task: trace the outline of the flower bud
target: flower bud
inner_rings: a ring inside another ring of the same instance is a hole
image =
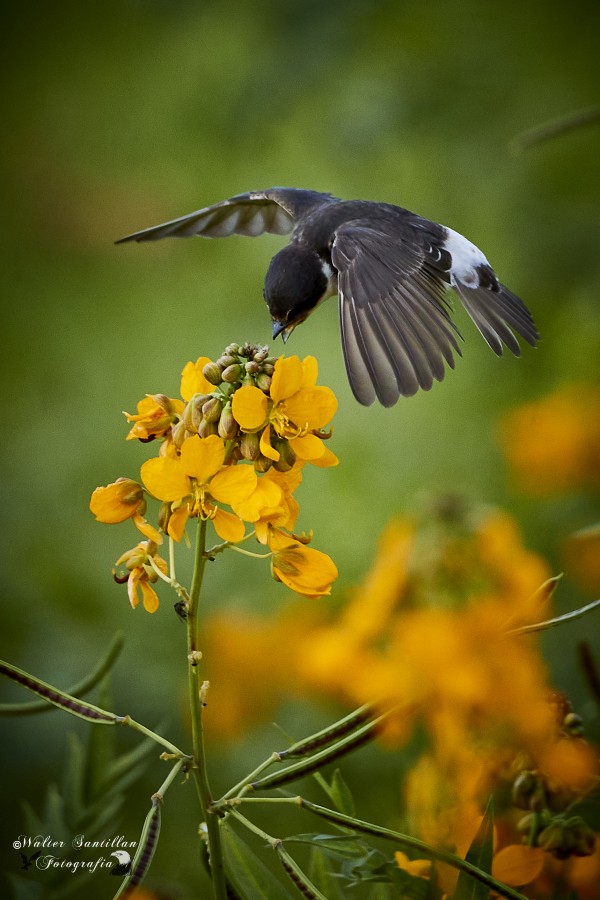
[[[171,434],[173,442],[177,448],[180,448],[186,438],[190,433],[184,420],[183,419],[172,426]]]
[[[212,397],[202,405],[202,415],[204,420],[208,422],[218,422],[222,409],[222,405],[219,399]]]
[[[262,371],[267,375],[272,375],[274,371],[274,367],[273,363],[265,362],[262,367]]]
[[[231,356],[239,354],[239,345],[235,342],[230,344],[225,348],[224,355],[228,355]]]
[[[258,457],[254,462],[254,470],[260,473],[265,473],[271,468],[274,461],[260,453]]]
[[[573,712],[569,712],[565,717],[562,724],[563,730],[570,736],[579,737],[584,734],[584,722],[581,716]]]
[[[218,427],[216,422],[209,422],[205,419],[202,419],[198,429],[198,434],[201,438],[205,438],[209,436],[214,434],[218,434]]]
[[[169,502],[162,503],[158,513],[158,526],[166,535],[168,527],[168,524],[171,517],[171,503]]]
[[[268,347],[264,346],[257,349],[254,354],[254,360],[259,363],[264,361],[268,355]]]
[[[532,798],[538,787],[538,780],[533,772],[525,770],[519,774],[513,783],[511,791],[512,802],[517,808],[527,810],[531,808],[530,805]]]
[[[239,380],[242,373],[242,367],[237,362],[228,366],[223,370],[222,375],[222,380],[229,383],[233,383]]]
[[[273,442],[273,448],[279,452],[280,456],[279,460],[275,461],[273,465],[277,472],[288,472],[293,466],[296,460],[296,454],[287,440],[277,440]]]
[[[251,433],[243,433],[240,443],[240,450],[243,458],[250,461],[254,461],[258,459],[260,455],[260,441],[258,433],[255,432]]]
[[[254,360],[246,362],[244,366],[246,372],[250,374],[257,374],[260,370],[259,364]]]
[[[231,409],[231,405],[228,403],[222,410],[218,423],[218,435],[225,440],[230,440],[237,435],[239,426],[233,416]]]
[[[217,385],[221,382],[221,368],[215,361],[207,364],[203,367],[203,375],[210,384]]]
[[[232,365],[237,363],[237,359],[232,355],[225,353],[216,361],[221,368],[223,370]]]
[[[272,380],[271,376],[268,375],[262,372],[256,377],[256,386],[260,389],[266,393],[268,393],[270,389]]]
[[[589,856],[593,854],[596,846],[596,837],[594,832],[588,824],[583,821],[580,817],[574,817],[577,821],[569,826],[573,843],[573,854],[576,856]]]
[[[563,846],[564,836],[564,831],[562,823],[558,822],[553,822],[541,831],[538,837],[538,845],[547,852],[554,852]]]

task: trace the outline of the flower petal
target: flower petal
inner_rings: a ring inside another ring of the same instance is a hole
[[[318,363],[316,357],[308,355],[302,362],[302,375],[301,388],[313,388],[316,384],[318,373]]]
[[[177,542],[181,541],[189,516],[189,504],[185,503],[173,511],[169,519],[167,530],[170,537]]]
[[[213,434],[205,438],[200,438],[197,434],[184,441],[181,448],[181,461],[182,467],[186,474],[198,480],[199,484],[207,484],[218,471],[222,465],[225,457],[225,444],[219,436]]]
[[[259,445],[262,455],[277,462],[280,458],[280,454],[271,444],[271,429],[270,425],[267,425],[262,432]]]
[[[182,372],[180,389],[180,393],[185,401],[189,401],[196,393],[209,394],[214,390],[214,386],[205,378],[202,371],[205,365],[212,361],[207,357],[199,357],[196,362],[189,361],[185,366]]]
[[[159,601],[157,594],[147,580],[141,580],[140,585],[142,596],[144,609],[149,613],[153,613],[158,609]]]
[[[309,430],[321,428],[328,424],[333,417],[337,409],[337,400],[332,390],[322,386],[300,390],[285,401],[285,412],[297,427],[308,427]]]
[[[257,430],[266,422],[268,407],[268,398],[260,389],[250,385],[244,385],[234,392],[232,403],[232,414],[242,429],[252,432]]]
[[[226,466],[211,479],[209,487],[210,494],[217,501],[231,505],[246,500],[257,486],[257,476],[253,467],[249,465]]]
[[[191,484],[189,479],[183,470],[180,460],[168,457],[154,457],[144,462],[141,467],[140,472],[142,480],[147,490],[157,499],[171,502],[180,499],[190,493]]]
[[[156,528],[149,523],[140,515],[135,515],[133,518],[133,522],[140,532],[148,539],[158,545],[160,545],[163,541],[162,535],[158,531]]]
[[[243,539],[245,532],[245,525],[239,517],[217,507],[214,517],[212,519],[213,525],[217,534],[222,540],[234,543],[238,542]]]
[[[338,572],[337,568],[330,557],[320,551],[300,544],[295,543],[278,551],[272,556],[272,566],[275,576],[290,589],[307,598],[316,599],[330,594],[333,581],[337,578]]]
[[[280,506],[282,498],[282,491],[280,487],[272,481],[263,477],[257,480],[256,487],[250,496],[244,500],[234,505],[234,510],[239,517],[248,522],[255,522],[264,515],[266,510],[271,510]]]
[[[282,356],[275,363],[270,390],[271,399],[276,404],[292,396],[300,389],[303,376],[302,364],[297,356],[286,357]]]
[[[529,883],[538,877],[543,867],[545,857],[544,850],[539,847],[531,847],[519,844],[504,846],[493,858],[493,873],[494,877],[510,886],[521,886]]]
[[[339,464],[339,459],[329,448],[325,447],[322,455],[315,459],[310,460],[310,463],[315,466],[323,468],[335,466]]]
[[[291,439],[289,442],[297,458],[307,461],[311,461],[316,460],[323,455],[325,448],[321,439],[312,434],[307,434],[302,437]]]

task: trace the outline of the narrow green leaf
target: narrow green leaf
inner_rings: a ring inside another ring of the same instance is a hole
[[[483,819],[464,860],[486,874],[491,874],[493,854],[493,824],[494,820],[493,797],[489,798]],[[453,900],[488,900],[490,893],[489,887],[474,879],[465,872],[461,870],[458,880]]]
[[[237,893],[245,900],[295,900],[296,895],[289,892],[248,846],[227,823],[223,823],[221,829],[226,875],[231,881]]]
[[[337,879],[330,869],[326,855],[314,845],[309,858],[308,874],[311,880],[319,890],[327,896],[328,900],[343,900],[339,879]]]
[[[355,806],[351,792],[343,778],[340,770],[336,769],[333,774],[331,783],[328,793],[336,809],[347,815],[355,816]]]
[[[345,835],[337,835],[310,833],[291,836],[282,840],[284,844],[296,843],[309,845],[334,858],[345,860],[362,860],[368,852],[368,847],[360,838],[352,839]]]

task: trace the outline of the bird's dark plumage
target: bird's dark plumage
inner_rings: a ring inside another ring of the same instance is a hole
[[[341,201],[328,194],[287,188],[274,188],[241,194],[191,214],[133,234],[118,241],[151,241],[166,237],[223,237],[235,234],[257,236],[264,233],[291,234],[290,243],[272,259],[266,276],[264,294],[273,321],[273,336],[282,335],[283,340],[326,298],[338,292],[342,345],[349,381],[357,401],[369,406],[376,398],[385,406],[443,379],[446,365],[454,367],[454,353],[461,353],[457,338],[461,336],[449,316],[445,289],[452,287],[486,342],[498,356],[505,346],[518,357],[521,351],[514,331],[534,347],[539,337],[534,321],[522,301],[500,283],[483,253],[459,233],[394,205],[368,201]]]

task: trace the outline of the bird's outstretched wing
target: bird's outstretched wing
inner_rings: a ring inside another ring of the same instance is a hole
[[[439,381],[444,377],[444,362],[454,368],[453,352],[461,353],[456,337],[458,333],[444,306],[444,294],[450,280],[451,257],[425,232],[415,231],[410,240],[354,221],[337,229],[332,247],[332,262],[338,272],[338,282],[342,344],[349,381],[356,399],[367,406],[377,398],[385,407],[393,405],[400,395],[410,396],[420,388],[428,390],[435,379]]]
[[[285,235],[293,230],[296,216],[305,210],[331,199],[330,194],[286,188],[273,188],[268,190],[244,193],[170,221],[132,234],[120,239],[115,243],[151,241],[167,237],[181,237],[200,236],[212,238],[229,236],[234,234],[254,237],[266,233]]]

